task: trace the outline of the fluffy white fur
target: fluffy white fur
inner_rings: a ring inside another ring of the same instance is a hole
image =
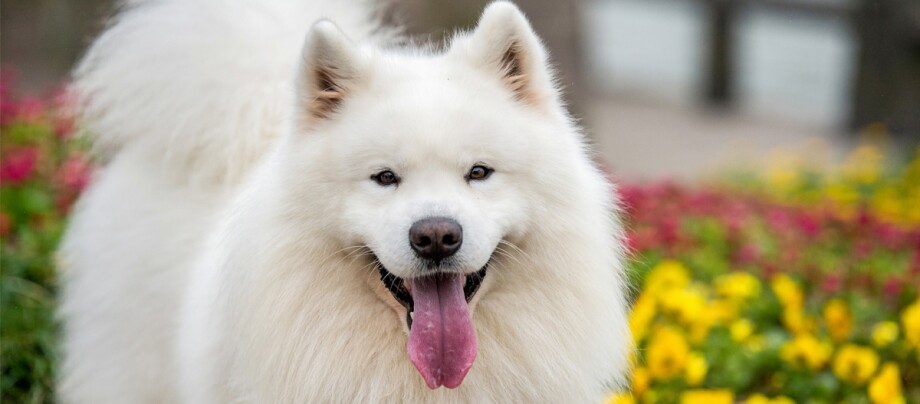
[[[62,309],[65,337],[60,399],[68,403],[394,402],[595,402],[625,378],[631,340],[626,323],[621,238],[611,187],[592,163],[583,139],[561,105],[542,46],[522,14],[510,3],[492,3],[473,32],[458,34],[444,53],[390,46],[395,35],[376,27],[369,8],[359,2],[290,1],[163,0],[130,4],[96,42],[77,71],[76,87],[87,96],[84,119],[106,163],[79,204],[60,252],[65,279]],[[420,265],[407,243],[408,227],[417,220],[432,215],[451,216],[464,226],[464,243],[451,270],[470,274],[492,259],[485,282],[471,305],[479,346],[477,359],[460,388],[429,390],[407,357],[405,312],[382,287],[370,251],[398,277],[416,277]],[[486,164],[496,170],[486,181],[465,182],[464,175],[474,164]],[[369,178],[386,167],[403,179],[398,186],[382,187]],[[319,16],[332,19],[312,25]]]

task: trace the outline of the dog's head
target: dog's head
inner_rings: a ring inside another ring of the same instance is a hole
[[[515,248],[514,242],[526,236],[536,220],[533,204],[545,203],[547,179],[564,178],[565,164],[556,164],[556,160],[570,160],[573,150],[559,149],[556,137],[572,136],[548,67],[544,50],[522,13],[510,3],[498,2],[487,7],[476,30],[456,37],[447,51],[436,55],[421,51],[387,51],[354,45],[333,23],[325,21],[315,24],[305,45],[299,86],[297,120],[286,147],[291,148],[288,172],[296,172],[291,186],[304,192],[327,192],[329,203],[321,208],[326,228],[345,248],[366,248],[370,268],[379,274],[378,294],[397,311],[409,332],[408,355],[431,388],[459,386],[477,354],[470,306],[488,275],[490,261],[502,258],[495,252]]]

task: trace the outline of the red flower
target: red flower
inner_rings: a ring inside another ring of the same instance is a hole
[[[39,155],[37,147],[21,147],[12,150],[7,153],[0,165],[0,181],[15,184],[21,183],[29,178],[33,172]]]

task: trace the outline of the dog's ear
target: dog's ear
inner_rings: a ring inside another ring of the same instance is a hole
[[[545,49],[524,15],[513,3],[502,1],[496,1],[487,6],[476,28],[464,43],[456,44],[450,51],[455,52],[464,52],[476,65],[488,69],[491,74],[498,74],[504,85],[512,91],[518,99],[533,105],[541,105],[557,96]]]
[[[313,25],[306,40],[302,53],[302,60],[300,68],[299,99],[299,108],[308,123],[325,119],[337,110],[349,92],[353,90],[360,75],[358,67],[358,52],[355,46],[335,24],[327,20],[321,20]]]

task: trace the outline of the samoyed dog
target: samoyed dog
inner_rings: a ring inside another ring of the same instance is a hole
[[[596,402],[625,380],[632,344],[627,325],[622,243],[613,190],[593,162],[585,140],[563,106],[543,46],[520,11],[507,1],[489,4],[473,31],[456,34],[443,51],[401,40],[398,31],[375,22],[373,6],[358,1],[270,0],[156,0],[127,2],[75,71],[75,87],[84,98],[81,115],[103,166],[79,203],[62,246],[64,349],[59,395],[67,403],[215,403],[436,402],[451,403]]]

